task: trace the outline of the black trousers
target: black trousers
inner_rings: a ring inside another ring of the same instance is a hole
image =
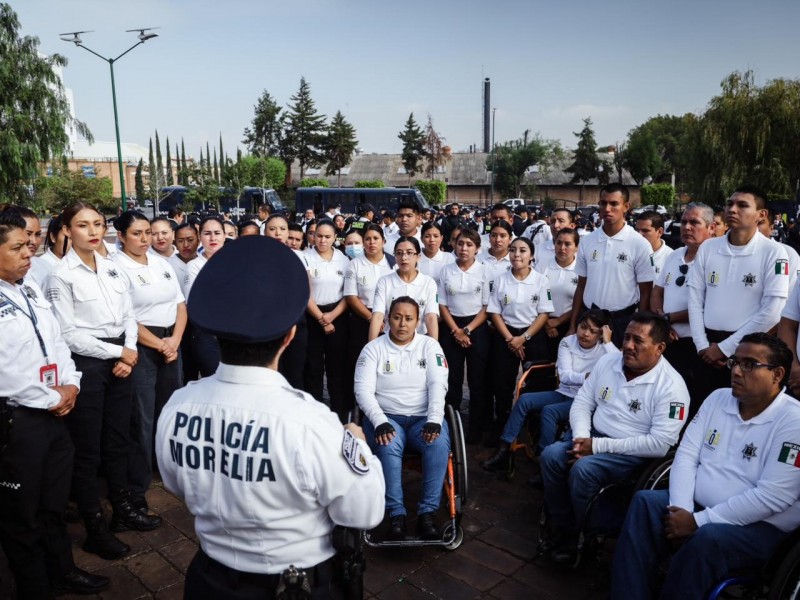
[[[638,310],[638,304],[621,310],[610,313],[612,334],[612,341],[617,348],[621,348],[624,340],[625,331],[633,315]],[[594,304],[590,307],[593,309],[606,310]],[[584,312],[590,309],[583,305]]]
[[[197,328],[192,325],[189,337],[193,364],[192,368],[197,370],[193,374],[193,380],[197,379],[197,373],[201,377],[207,377],[213,375],[216,371],[220,361],[220,355],[219,346],[216,337]]]
[[[558,335],[557,337],[552,338],[546,335],[548,350],[548,360],[556,363],[558,355],[558,350],[560,343],[566,335],[569,328],[569,321],[568,321],[557,327]]]
[[[484,430],[490,430],[493,416],[494,426],[494,433],[500,434],[507,420],[511,410],[517,378],[520,366],[523,362],[509,350],[507,344],[501,335],[493,336],[494,344],[490,351],[490,363],[492,371],[494,403],[494,414],[488,413],[489,419]],[[524,362],[539,361],[546,361],[548,356],[547,341],[545,331],[541,330],[524,344],[525,354]],[[526,328],[514,328],[507,325],[510,333],[515,336],[520,335]]]
[[[353,407],[348,405],[345,388],[346,376],[349,315],[347,311],[334,320],[334,333],[328,335],[313,317],[307,315],[308,339],[305,367],[305,390],[319,401],[323,401],[324,378],[327,377],[327,384],[332,410],[336,412],[342,422],[346,420],[347,414]],[[332,310],[335,305],[318,307],[324,312]]]
[[[715,390],[731,386],[731,372],[726,366],[720,367],[711,366],[702,361],[698,355],[698,372],[700,376],[698,378],[697,393],[703,400]],[[710,343],[719,343],[731,336],[735,332],[721,331],[706,329],[706,334]]]
[[[101,460],[103,464],[111,501],[119,500],[128,490],[128,453],[131,447],[130,431],[133,396],[133,377],[119,378],[112,375],[115,359],[103,360],[72,354],[78,371],[82,372],[81,387],[74,409],[64,418],[75,448],[75,455],[72,482],[72,494],[82,514],[94,514],[100,511],[100,501],[96,478]]]
[[[31,599],[50,598],[49,582],[66,574],[74,567],[70,540],[63,518],[69,494],[73,460],[73,445],[63,420],[44,410],[16,407],[13,411],[13,423],[8,444],[0,456],[0,542],[15,578],[18,598]]]
[[[188,567],[185,581],[184,600],[266,600],[275,598],[275,592],[279,582],[280,575],[255,574],[241,572],[225,566],[209,557],[200,548]],[[316,600],[328,600],[338,599],[342,597],[333,583],[333,574],[332,561],[328,560],[320,565],[303,570],[313,572],[314,584],[311,588],[311,597]]]
[[[348,406],[355,407],[354,381],[354,374],[358,358],[361,352],[368,341],[369,326],[370,322],[364,319],[354,312],[350,312],[349,328],[348,335],[348,353],[344,387],[347,398]]]
[[[488,327],[484,324],[471,333],[470,338],[471,344],[470,348],[464,348],[456,342],[455,337],[448,332],[441,331],[440,342],[449,366],[448,379],[448,390],[446,396],[446,404],[452,405],[458,411],[463,399],[464,366],[467,365],[467,379],[470,396],[469,405],[469,416],[485,414],[488,398],[488,389],[486,384],[487,368],[489,353],[489,334]],[[465,327],[473,320],[475,316],[459,317],[453,316],[454,321],[459,328]]]
[[[282,355],[279,362],[279,371],[293,388],[301,390],[305,390],[304,377],[304,372],[308,338],[308,331],[305,314],[296,324],[296,332],[294,338]]]
[[[675,370],[681,375],[685,382],[690,396],[691,402],[686,423],[689,423],[697,412],[700,406],[710,392],[706,392],[708,385],[704,380],[707,370],[711,368],[702,361],[698,354],[692,338],[685,337],[667,344],[664,356]],[[726,368],[728,380],[730,380],[730,373]]]

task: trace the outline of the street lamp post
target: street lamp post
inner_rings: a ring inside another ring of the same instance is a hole
[[[127,200],[121,148],[121,143],[119,129],[119,122],[116,96],[114,70],[114,63],[134,49],[148,40],[157,37],[159,34],[151,33],[145,33],[157,28],[144,28],[142,29],[127,30],[126,32],[134,32],[139,31],[139,41],[115,58],[109,58],[105,57],[83,45],[80,34],[85,33],[91,33],[88,31],[72,32],[61,34],[61,39],[73,43],[108,63],[110,68],[113,107],[114,113],[117,152],[122,208],[123,211],[127,210]],[[64,36],[74,36],[71,38]]]

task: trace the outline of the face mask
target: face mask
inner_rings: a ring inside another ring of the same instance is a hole
[[[351,259],[355,258],[364,254],[364,247],[360,245],[350,245],[345,248],[345,252],[347,256]]]

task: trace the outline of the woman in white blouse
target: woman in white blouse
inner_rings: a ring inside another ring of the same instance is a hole
[[[549,358],[554,361],[557,357],[559,344],[566,334],[570,323],[574,296],[578,281],[578,277],[575,271],[576,258],[580,237],[574,229],[565,228],[557,231],[554,241],[555,255],[548,263],[540,268],[537,263],[537,270],[545,275],[548,279],[553,300],[554,311],[545,326],[545,332],[548,338]]]
[[[48,225],[47,233],[45,239],[45,252],[40,256],[33,256],[31,260],[31,268],[26,276],[26,279],[31,278],[39,287],[44,288],[44,284],[47,278],[55,268],[69,249],[71,242],[62,229],[62,220],[61,215],[56,215],[51,220]]]
[[[188,317],[183,294],[176,274],[168,262],[159,254],[150,252],[152,236],[151,224],[143,214],[137,211],[126,211],[114,221],[121,250],[111,259],[128,275],[132,304],[138,325],[138,363],[133,373],[135,403],[132,418],[132,449],[129,455],[129,477],[134,493],[134,506],[147,510],[145,494],[151,483],[155,426],[162,409],[174,391],[182,387],[182,370],[179,350]]]
[[[443,233],[441,227],[432,221],[424,224],[421,229],[421,236],[423,247],[419,259],[418,268],[420,272],[434,279],[437,285],[439,284],[439,275],[443,267],[456,261],[453,253],[441,251],[441,246],[443,242]]]

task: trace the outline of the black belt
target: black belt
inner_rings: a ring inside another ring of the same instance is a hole
[[[525,332],[527,331],[528,327],[516,328],[506,324],[506,326],[509,331],[512,335],[517,336],[521,335]],[[536,337],[538,333],[533,336],[531,336],[531,338]]]
[[[715,330],[706,328],[705,332],[710,343],[719,343],[723,341],[735,333],[735,332]]]
[[[245,572],[228,567],[208,556],[203,550],[199,548],[197,557],[201,568],[206,572],[213,571],[221,574],[234,583],[242,583],[274,591],[280,580],[282,574],[261,574]],[[305,571],[310,585],[313,589],[317,584],[332,580],[334,556],[315,566],[306,568],[296,567],[301,571]]]
[[[451,315],[454,321],[458,326],[463,328],[473,321],[476,315],[468,316],[459,316]]]
[[[602,308],[593,303],[591,306],[591,309],[596,310],[604,310],[608,313],[611,318],[615,318],[624,316],[628,316],[633,314],[637,311],[638,307],[638,303],[633,304],[628,307],[615,311],[609,311]]]
[[[121,337],[107,338],[98,338],[100,341],[120,346],[124,346],[125,337],[123,336],[119,336]]]
[[[145,325],[146,329],[147,329],[156,336],[160,338],[169,337],[173,334],[174,329],[174,325],[167,327],[161,327]]]
[[[338,305],[339,301],[336,302],[331,304],[323,305],[318,305],[318,309],[319,308],[321,312],[330,312],[335,309]]]

